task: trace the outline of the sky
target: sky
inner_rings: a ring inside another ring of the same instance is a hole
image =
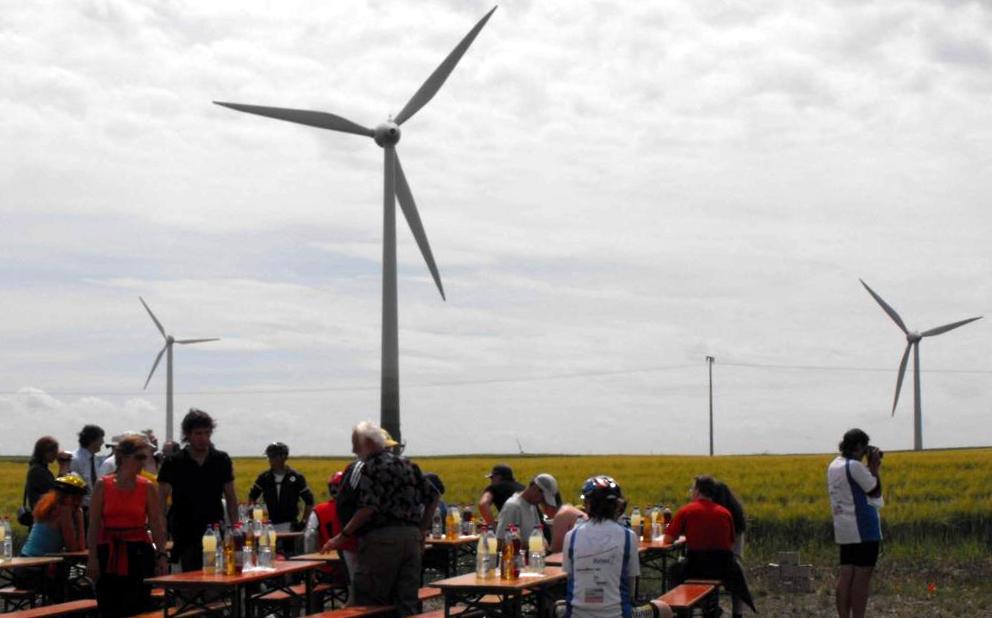
[[[912,376],[892,416],[892,395],[905,338],[858,282],[863,278],[917,331],[992,312],[992,212],[992,5],[986,2],[572,2],[503,2],[436,97],[403,126],[400,155],[448,295],[442,302],[402,217],[398,225],[401,422],[409,454],[498,453],[706,453],[708,449],[708,356],[712,356],[716,454],[831,452],[846,428],[862,426],[883,449],[912,447]],[[273,439],[287,442],[293,454],[344,455],[354,423],[378,418],[382,223],[382,153],[372,140],[234,112],[211,104],[214,100],[328,111],[372,127],[396,112],[491,5],[473,0],[416,2],[0,1],[0,370],[0,454],[28,454],[37,437],[49,433],[71,448],[82,423],[99,423],[110,434],[149,427],[164,435],[165,367],[141,390],[163,340],[137,299],[141,296],[176,338],[221,337],[219,342],[175,347],[176,419],[194,405],[217,419],[216,445],[235,455],[259,455]],[[986,446],[992,410],[992,324],[984,319],[921,344],[925,447]]]

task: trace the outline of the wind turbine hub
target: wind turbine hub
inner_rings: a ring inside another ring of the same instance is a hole
[[[174,342],[175,341],[173,336],[170,335],[166,337],[166,340],[167,344],[173,344]]]
[[[911,332],[907,334],[907,341],[911,344],[919,342],[922,338],[920,334],[916,332]]]
[[[391,121],[378,125],[374,130],[374,140],[380,147],[393,146],[397,144],[401,136],[401,132],[400,127],[395,123]]]

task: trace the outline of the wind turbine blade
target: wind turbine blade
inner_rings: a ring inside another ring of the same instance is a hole
[[[159,321],[145,302],[142,297],[139,296],[139,299],[142,304],[159,330],[163,337],[168,338],[163,327]]]
[[[860,278],[859,280],[865,288],[883,309],[904,333],[908,334],[908,330],[904,323],[896,311],[890,306],[863,281]]]
[[[920,334],[921,337],[927,337],[942,334],[949,331],[982,318],[979,316],[938,327],[925,331]]]
[[[892,415],[894,415],[898,402],[902,384],[903,382],[909,356],[913,343],[908,343],[901,360],[898,374],[892,411]]]
[[[373,130],[363,126],[337,115],[324,112],[260,106],[214,101],[215,104],[239,111],[282,120],[314,127],[372,137],[374,134]]]
[[[203,338],[199,339],[193,339],[179,340],[175,340],[175,343],[182,344],[193,344],[202,342],[219,341],[219,338]]]
[[[160,351],[157,356],[153,364],[153,365],[144,385],[143,390],[147,388],[147,386],[157,367],[159,363],[169,344],[167,343]]]
[[[427,79],[395,118],[395,123],[399,125],[405,122],[434,97],[497,7],[494,6],[469,32]]]
[[[393,150],[396,173],[396,194],[403,213],[424,258],[441,295],[442,299],[446,299],[438,270],[412,194],[402,169],[398,154]]]

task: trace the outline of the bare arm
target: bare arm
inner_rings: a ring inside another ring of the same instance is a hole
[[[146,511],[149,527],[151,531],[152,537],[156,550],[156,572],[159,574],[165,574],[168,570],[168,560],[165,554],[166,540],[166,533],[163,512],[159,499],[159,493],[150,483],[147,490]]]
[[[224,486],[224,493],[229,521],[233,523],[238,521],[238,503],[233,480],[228,482]]]
[[[102,525],[102,514],[104,490],[103,480],[101,479],[96,482],[91,499],[89,515],[90,520],[87,543],[88,549],[88,565],[87,574],[89,578],[95,582],[99,577],[99,566],[97,554],[97,543]]]
[[[493,496],[491,492],[485,491],[480,497],[477,505],[481,516],[486,523],[491,526],[495,523],[495,519],[492,514]]]
[[[68,551],[77,551],[84,548],[83,531],[81,509],[77,508],[73,509],[67,505],[63,505],[59,510],[58,525],[62,536],[64,545]]]

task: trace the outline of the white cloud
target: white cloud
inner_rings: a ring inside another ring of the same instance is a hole
[[[990,148],[989,12],[979,3],[712,4],[511,2],[500,7],[436,98],[406,125],[399,150],[449,297],[442,303],[402,218],[398,224],[404,430],[418,452],[513,450],[517,434],[533,451],[703,451],[703,354],[727,361],[888,367],[897,364],[902,337],[856,283],[862,276],[921,328],[988,311]],[[169,329],[182,337],[219,336],[223,341],[176,351],[177,409],[201,404],[219,414],[228,450],[255,453],[277,428],[308,452],[345,452],[348,426],[378,408],[382,153],[368,140],[236,113],[210,104],[222,100],[327,110],[371,126],[397,111],[488,5],[483,3],[164,3],[108,1],[11,5],[0,19],[0,142],[0,340],[1,408],[17,416],[36,405],[72,425],[96,415],[124,430],[136,419],[161,417],[163,376],[137,394],[162,341],[135,298],[142,294]],[[884,414],[895,376],[721,368],[722,450],[827,450],[847,425],[865,422],[878,440],[909,445],[908,420]],[[973,444],[990,406],[986,373],[926,375],[925,417],[933,445]],[[924,368],[984,367],[992,336],[981,322],[925,344]],[[544,376],[698,363],[701,369],[530,381]],[[624,430],[656,418],[660,439]],[[0,449],[21,452],[37,433],[33,430]],[[590,443],[588,429],[618,438]],[[284,424],[256,432],[273,417]]]

